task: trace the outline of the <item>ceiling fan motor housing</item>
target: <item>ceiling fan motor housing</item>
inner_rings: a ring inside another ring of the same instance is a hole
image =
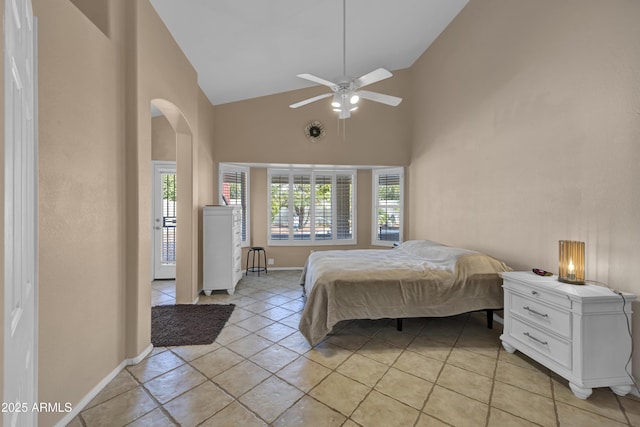
[[[348,83],[341,83],[336,85],[334,98],[332,102],[332,106],[334,107],[334,111],[343,112],[348,112],[353,111],[358,108],[356,107],[360,97],[354,92],[357,88],[353,81]]]

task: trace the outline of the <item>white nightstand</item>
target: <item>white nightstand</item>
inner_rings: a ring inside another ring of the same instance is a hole
[[[571,285],[558,282],[557,276],[545,277],[530,272],[501,272],[504,284],[504,328],[501,337],[503,347],[509,352],[520,351],[568,380],[571,389],[578,398],[585,399],[591,395],[593,387],[610,387],[617,395],[625,395],[632,390],[632,381],[625,369],[630,355],[632,343],[630,335],[631,309],[631,303],[636,299],[635,295],[624,293],[620,295],[605,287],[593,285]],[[631,373],[631,363],[627,368]]]

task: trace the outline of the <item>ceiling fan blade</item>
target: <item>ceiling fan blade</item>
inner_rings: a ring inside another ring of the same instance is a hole
[[[292,108],[297,108],[308,104],[328,97],[333,96],[333,93],[328,93],[310,98],[290,105],[289,107]]]
[[[379,68],[371,72],[362,76],[354,81],[357,88],[363,87],[377,82],[383,80],[392,76],[392,73],[387,70],[383,68]]]
[[[402,98],[397,97],[379,93],[368,91],[358,91],[357,94],[362,98],[389,105],[392,106],[396,106],[400,104],[402,100]]]
[[[327,86],[333,89],[333,88],[338,86],[337,84],[316,76],[310,74],[304,73],[306,74],[298,74],[297,77],[311,81],[320,84]]]

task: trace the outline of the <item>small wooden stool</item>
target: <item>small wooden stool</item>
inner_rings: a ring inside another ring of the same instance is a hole
[[[252,246],[249,250],[247,254],[246,267],[246,271],[245,275],[248,275],[248,272],[257,272],[259,277],[262,270],[268,275],[267,266],[266,252],[264,247]],[[249,258],[253,252],[252,263],[251,267],[249,267]],[[264,268],[261,263],[261,254],[264,261]],[[256,268],[256,254],[258,263]]]

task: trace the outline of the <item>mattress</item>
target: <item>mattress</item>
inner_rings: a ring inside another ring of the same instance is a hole
[[[315,345],[329,333],[335,324],[343,320],[450,316],[476,310],[503,308],[502,280],[497,273],[511,270],[505,263],[485,254],[465,249],[451,247],[427,240],[412,240],[392,249],[334,250],[313,252],[305,264],[301,280],[307,300],[298,328],[311,345]]]

